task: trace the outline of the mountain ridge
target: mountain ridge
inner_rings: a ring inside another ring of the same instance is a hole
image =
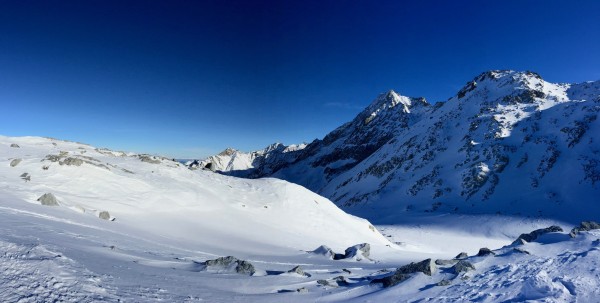
[[[370,105],[353,119],[332,131],[321,140],[315,140],[301,150],[278,154],[278,160],[262,166],[257,164],[253,170],[227,170],[222,173],[252,178],[269,176],[284,179],[304,186],[329,198],[347,210],[373,220],[381,217],[382,210],[388,213],[418,210],[423,211],[479,212],[534,216],[547,215],[565,219],[577,213],[582,214],[587,204],[577,200],[590,201],[599,191],[596,182],[600,177],[600,145],[593,140],[593,133],[600,133],[596,121],[600,105],[600,81],[575,84],[546,82],[539,74],[528,71],[493,70],[482,73],[474,78],[446,102],[431,105],[423,98],[404,97],[392,90],[379,95]],[[569,209],[576,205],[578,210]]]

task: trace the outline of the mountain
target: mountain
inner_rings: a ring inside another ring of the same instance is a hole
[[[423,213],[394,225],[375,227],[365,220],[346,214],[327,199],[294,184],[271,178],[251,180],[225,176],[202,170],[192,171],[179,163],[163,157],[107,150],[84,144],[39,137],[0,137],[0,273],[0,302],[190,302],[401,302],[412,301],[443,302],[495,302],[500,301],[591,302],[600,295],[597,276],[599,223],[585,222],[569,235],[572,225],[550,220],[486,215],[476,216]],[[461,260],[451,259],[460,252]]]
[[[432,212],[437,211],[465,213],[497,213],[509,215],[544,216],[575,222],[591,213],[600,214],[600,206],[593,202],[600,193],[600,144],[594,137],[600,133],[597,117],[600,110],[600,81],[575,84],[557,84],[544,81],[537,73],[495,70],[483,73],[468,82],[453,98],[431,105],[424,99],[404,97],[392,91],[380,95],[354,119],[300,150],[286,153],[277,163],[271,162],[265,171],[255,167],[252,173],[238,175],[252,178],[270,176],[297,183],[329,198],[347,211],[379,222],[392,222],[403,213],[418,211]]]

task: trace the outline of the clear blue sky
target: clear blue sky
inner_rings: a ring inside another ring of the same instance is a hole
[[[425,96],[431,103],[452,97],[461,86],[481,72],[492,69],[534,70],[552,82],[577,82],[600,79],[600,1],[320,1],[0,1],[0,134],[46,136],[85,142],[96,146],[184,158],[196,158],[215,153],[229,146],[245,150],[258,149],[276,141],[288,144],[313,141],[352,118],[379,93],[391,89],[408,96]]]

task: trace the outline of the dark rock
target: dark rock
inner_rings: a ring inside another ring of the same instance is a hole
[[[309,251],[312,253],[325,256],[331,259],[333,259],[335,255],[335,254],[332,250],[332,249],[325,245],[322,245],[313,251]]]
[[[522,240],[526,242],[531,242],[535,240],[542,235],[547,233],[556,232],[562,232],[563,230],[561,227],[557,226],[551,226],[547,228],[539,229],[535,230],[530,233],[526,234],[522,234],[511,244],[515,245],[519,245],[524,243],[520,240]]]
[[[310,277],[311,275],[305,272],[304,271],[300,266],[297,266],[288,271],[288,273],[292,273],[297,274],[303,276]]]
[[[308,293],[308,289],[305,287],[300,287],[302,288],[298,288],[296,291],[296,292],[301,293]]]
[[[435,262],[435,264],[441,266],[452,265],[458,262],[459,261],[455,259],[451,260],[437,259]]]
[[[338,276],[333,279],[333,283],[334,281],[337,285],[338,286],[349,286],[350,284],[346,278],[342,276]]]
[[[411,275],[401,273],[397,271],[395,273],[389,276],[383,278],[371,280],[371,284],[380,283],[382,283],[385,288],[397,285],[397,284],[401,283],[411,277],[409,276]]]
[[[243,274],[253,275],[256,271],[253,265],[246,261],[238,259],[232,256],[225,257],[220,257],[216,259],[212,260],[208,260],[202,263],[205,267],[214,267],[221,268],[225,269],[235,267],[234,269],[236,273]]]
[[[351,271],[347,269],[344,268],[344,269],[341,270],[347,273],[350,274],[351,274]]]
[[[452,267],[452,271],[456,274],[459,274],[463,272],[467,272],[475,269],[474,265],[468,261],[464,260],[461,260]]]
[[[482,256],[495,255],[495,253],[488,248],[484,248],[486,247],[482,248],[481,248],[478,253],[477,256]]]
[[[345,252],[344,259],[351,258],[357,257],[357,260],[362,260],[361,256],[367,259],[369,259],[370,253],[370,245],[367,243],[362,243],[353,246],[346,249]]]
[[[317,279],[317,284],[324,286],[336,287],[338,285],[331,284],[328,280],[322,279],[318,280]]]
[[[531,254],[527,251],[523,249],[519,248],[515,248],[512,250],[519,253],[528,254],[528,255]]]
[[[430,259],[427,259],[417,263],[412,263],[402,266],[395,271],[404,274],[410,274],[418,272],[421,272],[427,275],[431,276],[436,270],[436,266],[434,262]]]
[[[17,159],[13,159],[10,163],[10,166],[13,167],[17,166],[22,160],[23,159],[18,158]]]
[[[36,200],[43,204],[41,205],[52,206],[59,206],[58,202],[55,196],[51,193],[46,193]]]
[[[571,238],[575,238],[579,232],[584,231],[588,231],[598,229],[600,229],[600,224],[596,222],[592,221],[584,221],[580,223],[580,226],[573,228],[569,234]]]
[[[20,146],[18,144],[14,143],[10,145],[10,147],[15,148],[20,148]]]
[[[439,282],[435,284],[438,286],[447,286],[451,284],[451,281],[449,280],[444,279]]]
[[[463,259],[468,258],[468,254],[466,252],[462,252],[458,254],[454,259]]]

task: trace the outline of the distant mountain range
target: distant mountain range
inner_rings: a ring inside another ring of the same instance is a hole
[[[600,125],[597,120],[600,109],[600,81],[571,84],[558,84],[547,82],[534,72],[498,71],[484,72],[469,82],[451,99],[431,105],[423,98],[405,97],[394,91],[383,93],[351,121],[332,131],[321,140],[296,146],[272,145],[260,151],[246,153],[230,149],[201,161],[189,162],[191,168],[204,168],[226,174],[249,178],[274,177],[300,184],[330,199],[350,212],[382,223],[401,212],[422,211],[432,212],[437,211],[467,213],[497,213],[507,215],[547,216],[574,222],[589,214],[600,215]]]

